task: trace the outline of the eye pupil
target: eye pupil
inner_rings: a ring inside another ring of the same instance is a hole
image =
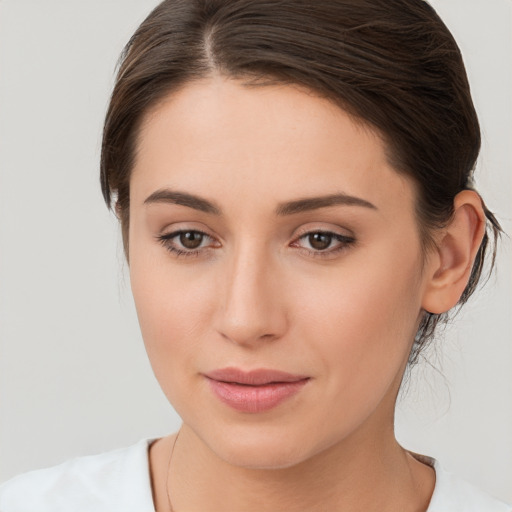
[[[316,232],[318,233],[313,233],[308,236],[308,240],[311,246],[315,249],[319,250],[323,250],[327,249],[330,245],[332,240],[332,236],[328,234],[324,233]]]
[[[190,249],[194,249],[198,248],[201,244],[203,240],[203,234],[195,231],[188,231],[180,234],[180,242],[185,248]]]

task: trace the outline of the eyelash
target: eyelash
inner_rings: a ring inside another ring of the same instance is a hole
[[[329,231],[323,230],[312,230],[306,232],[298,237],[291,245],[293,247],[298,247],[300,251],[309,256],[326,258],[339,253],[355,243],[355,238]],[[179,257],[198,257],[202,251],[212,248],[210,247],[200,247],[196,249],[182,249],[173,244],[172,240],[184,234],[189,233],[202,236],[201,245],[205,238],[213,240],[211,236],[204,232],[199,230],[179,230],[171,233],[160,235],[155,238],[170,252]],[[316,234],[331,237],[331,242],[335,241],[339,242],[339,246],[330,249],[318,250],[310,249],[296,245],[299,240],[307,239],[309,237]]]
[[[198,234],[204,237],[201,241],[203,244],[204,238],[208,238],[213,240],[213,238],[206,233],[202,231],[198,230],[185,230],[180,230],[167,234],[157,236],[157,240],[164,246],[164,248],[173,253],[178,257],[190,257],[199,256],[200,252],[206,248],[202,247],[195,249],[181,249],[172,244],[172,240],[177,237],[183,234],[190,233]]]
[[[346,235],[342,235],[331,231],[318,229],[316,230],[310,230],[300,235],[291,245],[298,248],[300,252],[308,256],[319,258],[327,258],[332,257],[347,249],[356,242],[355,238]],[[338,242],[338,246],[321,250],[310,249],[303,247],[297,245],[299,240],[307,239],[313,235],[323,235],[331,238],[329,245],[334,242]]]

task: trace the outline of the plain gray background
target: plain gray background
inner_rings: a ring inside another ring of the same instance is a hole
[[[180,421],[163,396],[147,362],[132,303],[118,228],[103,204],[99,189],[98,166],[101,130],[117,57],[131,34],[157,2],[150,0],[0,0],[0,481],[27,470],[55,464],[74,456],[105,451],[133,443],[141,438],[163,435],[178,428]],[[429,354],[430,361],[413,372],[407,394],[401,399],[397,414],[397,437],[407,448],[439,458],[443,465],[504,500],[512,501],[512,368],[511,243],[504,238],[497,263],[498,271]],[[508,233],[512,233],[511,213],[512,75],[512,2],[508,0],[437,0],[432,2],[459,42],[464,55],[483,132],[483,147],[476,182],[490,208],[496,212]]]

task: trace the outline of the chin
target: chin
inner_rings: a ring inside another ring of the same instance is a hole
[[[300,436],[295,436],[287,430],[279,432],[278,429],[262,429],[261,425],[255,428],[245,432],[224,431],[221,435],[206,440],[211,450],[220,458],[231,465],[248,469],[275,470],[289,468],[297,465],[310,458],[315,450],[311,447],[308,448],[306,440]]]

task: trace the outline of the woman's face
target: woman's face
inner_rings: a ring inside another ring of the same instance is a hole
[[[419,320],[426,283],[421,271],[423,259],[414,209],[415,194],[412,183],[389,166],[380,137],[325,100],[294,86],[243,87],[240,82],[217,77],[187,85],[149,112],[141,129],[136,162],[131,179],[129,245],[131,282],[142,333],[156,377],[171,403],[195,435],[224,460],[246,467],[283,467],[301,462],[330,447],[351,441],[361,447],[391,433],[395,398]]]

